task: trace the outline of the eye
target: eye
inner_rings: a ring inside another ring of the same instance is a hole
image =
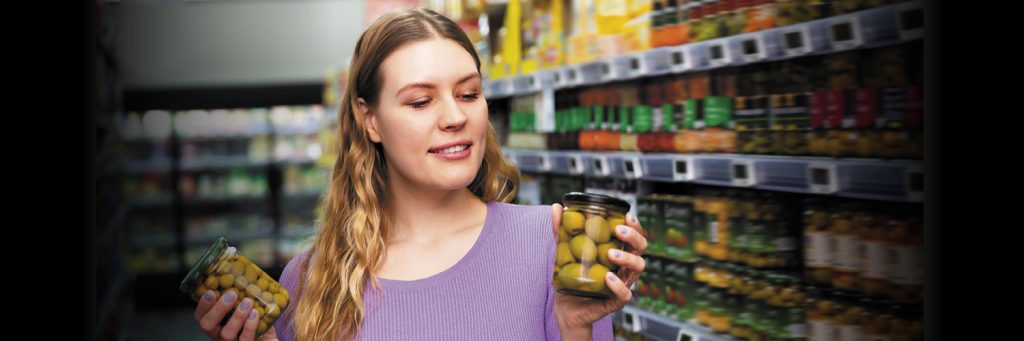
[[[474,101],[479,98],[479,93],[470,93],[460,96],[463,100],[471,102],[472,101]]]
[[[430,103],[430,99],[426,99],[418,101],[409,103],[410,106],[416,109],[420,109],[424,108]]]

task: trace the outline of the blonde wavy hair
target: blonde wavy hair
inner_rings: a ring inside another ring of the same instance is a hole
[[[429,9],[413,8],[388,13],[377,20],[363,33],[357,44],[351,61],[349,78],[338,114],[338,156],[329,179],[330,185],[321,200],[320,230],[315,238],[307,259],[302,264],[296,293],[301,297],[294,306],[292,324],[297,340],[354,339],[358,334],[364,318],[364,290],[370,282],[373,291],[381,288],[374,275],[383,263],[390,224],[385,208],[388,175],[382,146],[369,140],[363,115],[355,108],[360,97],[372,108],[376,106],[383,81],[379,65],[398,47],[417,41],[434,38],[450,39],[461,45],[473,57],[478,73],[480,69],[479,58],[466,34],[451,20]],[[479,172],[467,188],[484,201],[510,202],[516,197],[520,176],[518,170],[504,159],[493,126],[488,124],[484,157]]]

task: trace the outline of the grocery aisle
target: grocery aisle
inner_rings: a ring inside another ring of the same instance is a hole
[[[130,39],[118,38],[119,25],[138,25],[151,3],[96,4],[101,14],[99,79],[97,213],[99,339],[176,340],[204,339],[191,316],[194,302],[177,287],[208,248],[223,236],[268,277],[277,278],[289,258],[307,248],[316,227],[317,205],[333,163],[337,106],[348,76],[345,61],[363,28],[386,9],[419,5],[437,10],[461,24],[479,53],[490,117],[506,156],[522,173],[517,204],[550,204],[577,190],[624,199],[645,228],[647,270],[634,290],[637,300],[615,316],[615,334],[621,340],[847,340],[862,339],[919,340],[924,338],[924,235],[931,228],[923,218],[925,141],[924,8],[923,1],[803,0],[613,0],[411,1],[328,1],[311,3],[219,4],[206,7],[238,10],[201,25],[209,36],[183,53],[203,64],[193,68],[222,71],[191,80],[151,70],[133,73],[140,64],[168,63],[173,39],[127,52],[118,43],[141,41],[144,33],[171,31],[152,24]],[[273,22],[274,12],[297,31],[263,31],[248,37],[239,22]],[[229,33],[244,37],[223,51],[211,47]],[[177,15],[203,13],[203,7],[189,6],[166,10]],[[279,69],[278,78],[255,79],[244,74]],[[267,57],[255,58],[239,51],[266,51]],[[332,58],[300,58],[320,52]],[[566,285],[556,275],[552,285]]]

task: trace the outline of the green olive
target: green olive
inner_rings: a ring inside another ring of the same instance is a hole
[[[582,213],[575,211],[563,211],[561,221],[561,226],[564,231],[569,235],[575,235],[581,232],[581,231],[584,226],[584,217]]]
[[[559,272],[558,277],[563,286],[570,289],[579,289],[585,284],[581,282],[581,278],[585,278],[582,265],[578,263],[572,263],[562,267]]]
[[[604,243],[610,241],[611,231],[611,227],[609,226],[609,222],[602,217],[597,215],[594,215],[586,220],[586,235],[596,243]]]
[[[570,245],[570,249],[572,256],[584,263],[593,262],[595,259],[597,251],[594,241],[589,238],[585,235],[578,235],[571,240]]]
[[[562,242],[558,244],[556,258],[556,266],[562,266],[569,263],[575,262],[575,258],[570,250],[569,242]]]
[[[605,276],[610,270],[606,267],[600,264],[595,264],[590,267],[588,274],[588,278],[590,279],[590,283],[588,283],[584,289],[585,290],[593,292],[598,292],[602,291],[605,286]]]
[[[614,243],[604,243],[597,246],[597,255],[599,263],[603,265],[608,268],[612,268],[615,266],[609,261],[608,254],[609,250],[615,247]]]

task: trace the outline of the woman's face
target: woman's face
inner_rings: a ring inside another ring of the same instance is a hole
[[[395,50],[381,64],[383,81],[378,105],[368,111],[366,123],[371,140],[383,144],[391,178],[398,176],[408,181],[410,185],[441,190],[453,190],[467,187],[476,176],[483,159],[488,120],[488,109],[482,94],[482,84],[472,56],[453,40],[437,38],[410,43]]]

